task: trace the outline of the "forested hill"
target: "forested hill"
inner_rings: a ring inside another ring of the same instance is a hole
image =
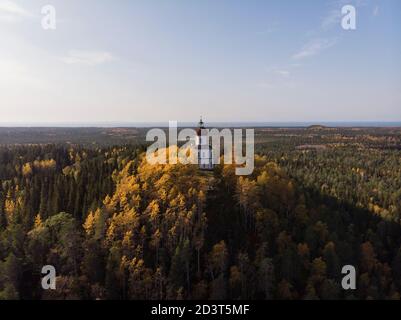
[[[187,165],[148,165],[143,156],[143,150],[135,147],[98,148],[47,146],[0,147],[0,298],[73,299],[293,299],[400,299],[401,285],[401,226],[393,221],[386,220],[363,207],[322,194],[311,186],[305,187],[289,177],[272,158],[257,156],[253,176],[237,177],[233,166],[220,166],[210,173],[200,172],[196,167]],[[40,288],[40,268],[48,264],[55,265],[57,272],[57,291],[45,291]],[[341,290],[341,266],[349,264],[357,267],[357,291]]]

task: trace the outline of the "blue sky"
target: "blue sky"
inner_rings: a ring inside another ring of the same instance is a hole
[[[50,122],[165,121],[169,120],[194,121],[202,114],[207,121],[401,121],[401,0],[333,0],[281,1],[149,0],[138,1],[74,0],[65,1],[57,0],[0,0],[0,122]],[[357,30],[348,31],[341,29],[341,6],[352,3],[356,8]],[[43,30],[41,26],[41,7],[48,3],[56,8],[57,30]]]

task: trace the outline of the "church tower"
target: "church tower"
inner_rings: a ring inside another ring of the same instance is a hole
[[[201,118],[198,126],[196,140],[195,142],[197,147],[198,153],[198,165],[201,170],[213,170],[213,152],[211,144],[210,146],[209,138],[207,134],[204,129],[205,129],[204,123]]]

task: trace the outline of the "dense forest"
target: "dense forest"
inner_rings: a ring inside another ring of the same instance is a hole
[[[254,174],[244,177],[236,176],[234,166],[218,165],[213,172],[204,172],[191,165],[150,165],[144,158],[145,147],[138,145],[102,146],[59,143],[55,144],[11,144],[0,147],[0,299],[401,299],[401,152],[394,147],[394,139],[384,133],[377,136],[385,142],[365,138],[369,145],[361,145],[358,137],[343,146],[337,140],[345,137],[330,133],[330,138],[309,133],[302,141],[287,131],[278,138],[275,133],[259,136]],[[40,285],[41,267],[50,264],[57,269],[57,290],[43,290]],[[357,290],[344,291],[341,286],[341,267],[350,264],[357,268]],[[324,148],[312,148],[311,144],[324,144]],[[304,143],[307,147],[295,148]]]

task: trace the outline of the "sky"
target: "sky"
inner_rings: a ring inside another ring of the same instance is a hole
[[[77,0],[0,0],[0,123],[158,122],[171,120],[184,121],[196,121],[201,114],[206,122],[253,121],[326,121],[401,121],[401,0],[309,0],[305,1],[283,0],[264,1],[252,0],[143,0],[139,1]],[[346,3],[356,7],[356,30],[344,30],[341,26],[341,9]],[[56,13],[56,30],[42,29],[42,7],[49,4],[55,7]]]

